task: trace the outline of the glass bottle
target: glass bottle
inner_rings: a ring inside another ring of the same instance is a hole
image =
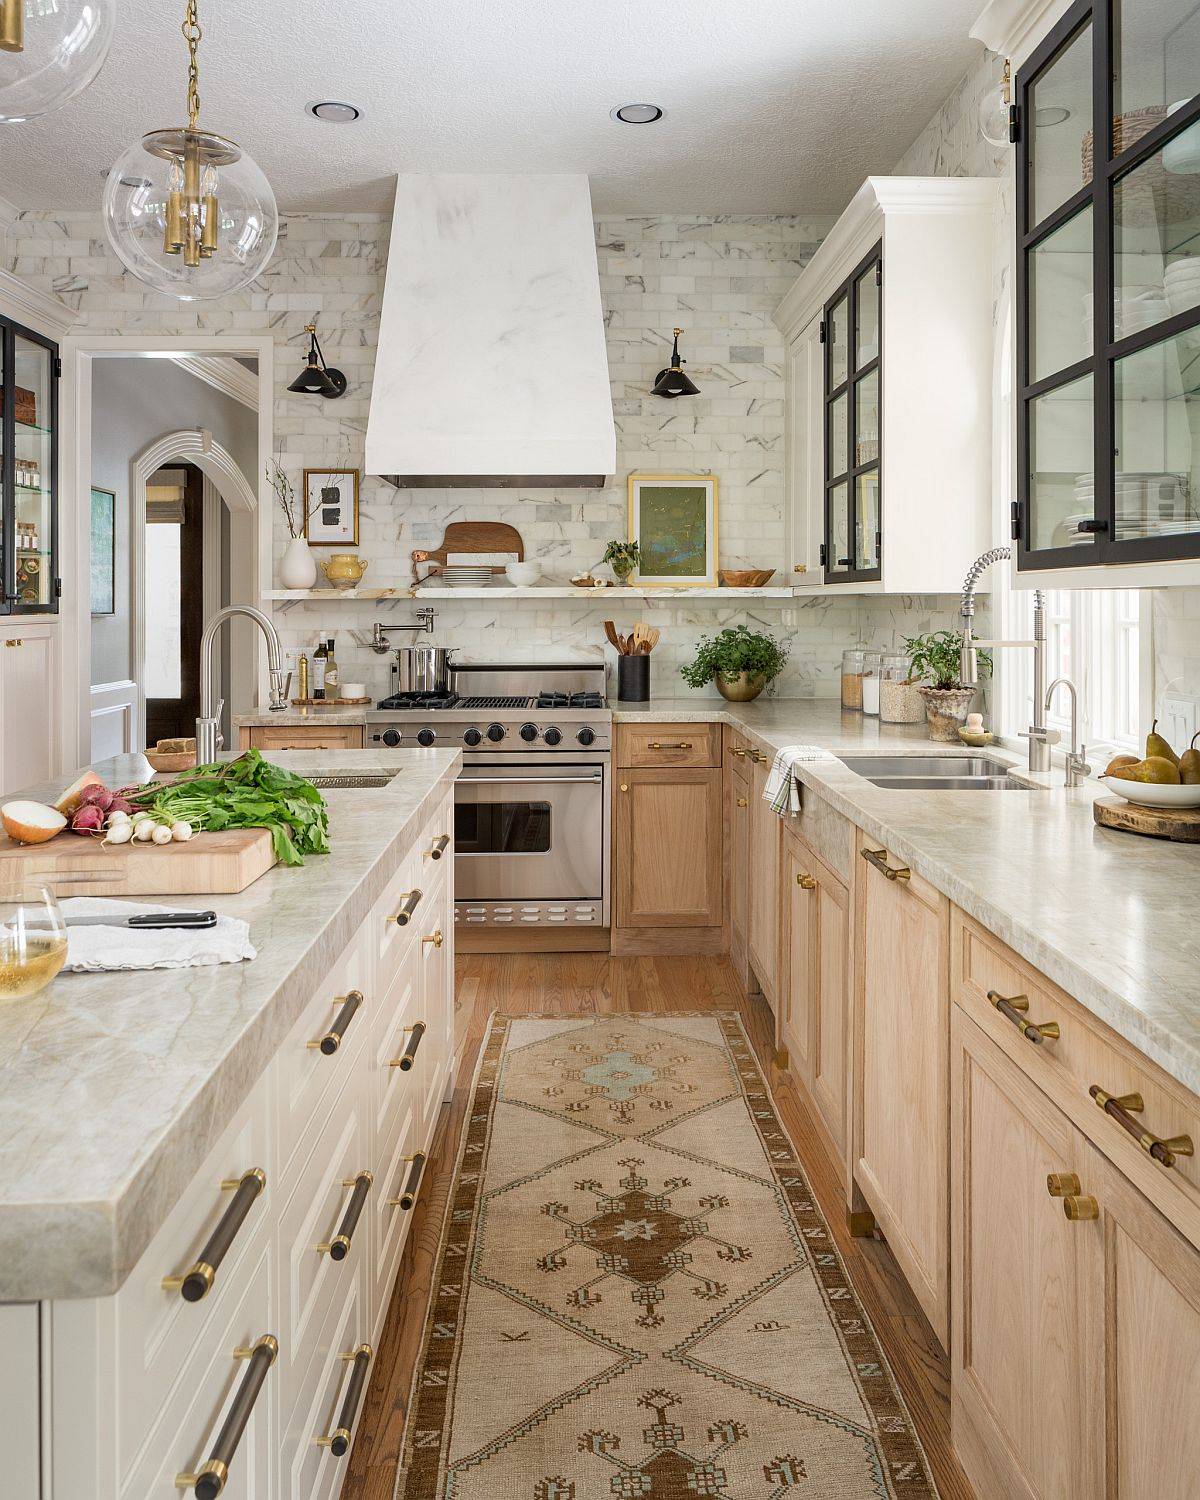
[[[863,671],[865,647],[859,646],[847,649],[843,652],[841,674],[841,705],[843,709],[861,711],[863,706]]]
[[[913,724],[926,722],[925,708],[915,683],[910,681],[911,669],[908,654],[901,652],[883,653],[881,671],[879,716],[882,723]]]
[[[880,707],[880,692],[882,661],[881,651],[870,650],[863,653],[862,696],[862,709],[865,715],[878,716]]]

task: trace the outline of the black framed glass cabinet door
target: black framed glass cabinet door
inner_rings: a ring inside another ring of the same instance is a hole
[[[825,305],[821,331],[824,353],[824,538],[822,560],[826,583],[869,581],[881,579],[881,424],[882,244],[871,251]]]
[[[57,346],[40,335],[0,317],[0,392],[3,404],[0,425],[0,481],[3,503],[0,513],[0,614],[57,614],[60,589],[58,557],[58,379],[60,366]]]
[[[1017,199],[1018,491],[1014,530],[1020,568],[1060,568],[1200,557],[1200,10],[1193,0],[1080,0],[1016,75]]]

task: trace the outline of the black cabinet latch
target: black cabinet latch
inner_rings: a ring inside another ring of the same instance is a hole
[[[824,568],[827,564],[828,547],[826,543],[820,543],[819,556],[820,565]]]
[[[1022,532],[1021,527],[1021,509],[1019,501],[1013,500],[1010,507],[1010,534],[1012,540],[1020,540]]]
[[[1011,144],[1018,144],[1021,138],[1021,111],[1019,105],[1013,104],[1009,110],[1009,140]]]

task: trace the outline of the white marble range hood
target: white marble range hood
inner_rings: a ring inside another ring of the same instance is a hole
[[[601,486],[616,470],[616,442],[589,185],[586,175],[401,175],[398,180],[365,452],[366,471],[402,486]]]

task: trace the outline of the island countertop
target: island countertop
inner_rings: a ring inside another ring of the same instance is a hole
[[[106,1296],[116,1291],[274,1054],[325,975],[377,901],[461,764],[461,753],[449,750],[375,751],[273,751],[267,758],[300,773],[385,771],[397,773],[384,789],[328,790],[331,854],[310,857],[301,869],[277,867],[238,895],[202,897],[204,906],[248,920],[257,958],[249,962],[153,972],[61,975],[39,996],[0,1003],[0,1301]],[[149,780],[153,773],[142,756],[124,756],[94,768],[111,786]],[[22,794],[50,800],[73,778],[67,776]]]

